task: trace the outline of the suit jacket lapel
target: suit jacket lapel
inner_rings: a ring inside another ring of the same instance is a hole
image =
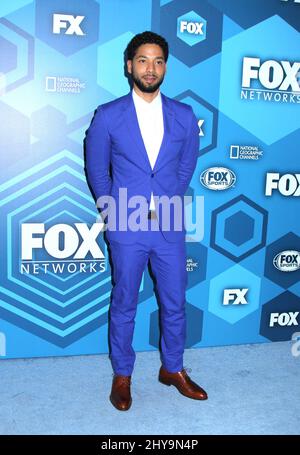
[[[124,112],[127,129],[132,138],[137,146],[137,152],[134,156],[140,163],[142,168],[148,168],[151,173],[152,169],[144,143],[139,126],[139,124],[131,91],[128,95],[128,102]],[[162,165],[167,154],[168,145],[171,138],[172,129],[174,118],[174,113],[170,106],[166,97],[161,92],[164,127],[164,133],[163,138],[153,171],[157,171]]]

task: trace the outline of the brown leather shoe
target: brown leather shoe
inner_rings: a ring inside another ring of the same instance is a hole
[[[118,410],[125,411],[129,409],[132,403],[132,399],[130,390],[131,380],[131,376],[113,375],[112,390],[111,388],[110,401]]]
[[[180,371],[175,373],[171,373],[166,370],[162,365],[159,372],[159,381],[164,384],[169,386],[174,385],[178,390],[183,395],[193,399],[200,400],[206,400],[208,397],[206,391],[194,382],[193,382],[187,373],[186,369],[184,368]]]

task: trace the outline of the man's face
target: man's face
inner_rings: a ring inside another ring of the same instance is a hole
[[[160,46],[156,44],[146,44],[139,46],[132,61],[127,59],[127,68],[132,77],[133,81],[142,92],[151,93],[156,91],[162,83],[166,72],[166,65],[163,52]]]

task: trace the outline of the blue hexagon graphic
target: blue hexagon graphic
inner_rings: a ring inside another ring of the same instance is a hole
[[[45,223],[48,227],[59,222],[71,225],[75,222],[83,222],[89,227],[96,222],[96,206],[88,190],[83,168],[83,160],[68,151],[62,151],[21,174],[0,186],[1,196],[1,221],[3,261],[8,266],[0,278],[0,317],[53,344],[63,347],[68,346],[106,323],[111,293],[111,273],[106,252],[106,244],[98,234],[97,242],[105,257],[105,269],[95,267],[81,271],[86,273],[63,272],[58,275],[47,269],[32,267],[36,272],[29,274],[22,271],[21,254],[21,226],[25,223]],[[150,291],[149,284],[144,292],[144,281],[140,287],[141,297],[148,298]],[[50,256],[41,248],[38,257],[44,264]],[[62,268],[62,261],[58,261],[57,270]]]
[[[209,299],[208,310],[215,315],[231,324],[234,324],[244,318],[258,309],[260,300],[261,279],[252,272],[237,264],[213,278],[210,282]],[[241,290],[247,290],[247,292],[244,291],[246,303],[239,303],[240,301],[238,297]],[[229,300],[225,298],[225,291],[230,293],[233,298]]]
[[[211,231],[211,242],[210,244],[212,248],[236,262],[239,262],[265,246],[266,240],[268,212],[242,194],[216,209],[212,212]],[[253,232],[251,238],[245,237],[239,232],[245,227],[240,223],[245,219],[245,215],[253,221],[250,226],[248,233]],[[232,224],[229,222],[230,234],[226,228],[226,221],[232,219],[236,222]],[[243,216],[239,215],[235,217],[238,212],[242,212]],[[239,239],[232,243],[232,238]]]
[[[231,242],[237,246],[240,246],[248,241],[253,237],[254,231],[254,220],[243,211],[239,211],[225,220],[224,238]]]
[[[219,9],[215,8],[209,1],[205,0],[189,0],[189,2],[174,1],[160,6],[160,12],[156,12],[160,18],[160,29],[167,40],[174,56],[186,65],[190,67],[205,60],[221,51],[222,41],[223,16]],[[174,24],[176,24],[177,31],[175,32]],[[182,26],[182,31],[179,30]]]
[[[35,169],[31,169],[19,176],[18,180],[25,182],[21,190],[2,198],[1,202],[3,215],[8,208],[7,221],[7,228],[2,232],[7,232],[7,276],[3,274],[1,280],[1,291],[3,295],[1,302],[1,311],[5,318],[18,325],[24,327],[55,344],[62,345],[70,344],[75,337],[79,337],[81,333],[94,327],[94,321],[90,313],[96,315],[95,308],[99,302],[109,297],[105,294],[98,298],[96,288],[98,288],[96,275],[82,276],[81,280],[74,274],[70,280],[61,280],[59,284],[50,273],[46,279],[35,276],[22,275],[20,272],[19,261],[13,261],[14,257],[19,258],[18,254],[12,255],[15,248],[20,249],[19,244],[20,240],[18,236],[20,227],[23,222],[30,221],[43,220],[43,210],[48,217],[53,213],[58,213],[57,208],[61,203],[60,209],[65,217],[68,210],[68,189],[70,196],[70,210],[75,212],[77,216],[81,207],[85,221],[95,218],[95,211],[92,198],[85,195],[81,190],[86,189],[85,178],[70,167],[65,165],[55,170],[55,164],[59,164],[59,159],[74,158],[78,165],[78,159],[65,152],[47,161],[47,166],[43,162]],[[78,179],[73,187],[71,183],[72,177],[63,178],[63,182],[47,190],[48,185],[52,183],[56,176],[69,170],[72,176]],[[84,305],[83,298],[88,289],[84,292],[85,282],[84,277],[92,295],[95,290],[95,299]],[[42,183],[44,191],[37,197],[26,199],[28,194],[35,191]],[[39,205],[39,210],[34,212],[34,204]],[[106,286],[109,286],[108,278],[109,274],[106,274]],[[34,181],[36,173],[39,169],[39,177]],[[18,201],[18,205],[14,203],[14,197]],[[11,185],[5,185],[6,191]],[[87,316],[90,320],[90,324],[87,323]],[[93,287],[90,279],[94,280]],[[77,205],[73,204],[77,198]],[[78,287],[82,287],[81,294]],[[106,312],[100,310],[101,315]],[[24,217],[25,212],[30,214]],[[80,294],[82,299],[77,300]],[[30,178],[33,182],[29,184]],[[39,282],[37,287],[35,281]],[[17,179],[13,184],[17,184]]]
[[[274,60],[279,63],[283,60],[293,63],[300,47],[300,34],[285,21],[275,14],[274,16],[228,39],[223,42],[220,87],[220,95],[219,110],[246,130],[269,145],[281,139],[299,128],[299,122],[298,117],[295,113],[295,103],[282,100],[269,101],[264,99],[265,93],[260,91],[260,97],[254,93],[253,97],[250,96],[254,88],[265,89],[262,85],[255,87],[251,85],[247,92],[247,100],[242,89],[243,61],[244,57],[252,57],[259,58],[261,63],[268,60]],[[267,91],[270,96],[274,99],[275,91]]]
[[[35,14],[36,22],[36,36],[41,40],[65,56],[69,56],[98,41],[99,19],[99,4],[93,0],[72,0],[72,2],[65,0],[51,0],[51,2],[46,2],[43,0],[36,0],[36,10]]]
[[[206,39],[206,30],[207,24],[206,20],[194,11],[192,10],[177,18],[177,37],[182,40],[190,46],[193,46],[198,43]]]
[[[0,63],[0,72],[5,73],[6,73],[16,68],[17,64],[17,46],[0,36],[0,45],[1,53],[2,57]]]
[[[3,258],[7,263],[7,273],[1,274],[1,283],[0,287],[1,297],[1,317],[58,346],[66,346],[94,330],[101,325],[101,321],[105,322],[107,315],[107,302],[110,292],[110,271],[104,273],[102,283],[97,279],[97,274],[88,276],[82,275],[80,281],[78,275],[71,276],[69,280],[58,280],[51,275],[40,279],[36,276],[21,275],[19,265],[19,254],[14,252],[20,242],[19,233],[22,222],[40,220],[43,210],[51,223],[51,214],[58,214],[59,203],[62,216],[68,216],[68,208],[74,212],[74,217],[78,216],[80,209],[86,223],[95,219],[95,208],[92,198],[86,195],[86,183],[82,168],[82,161],[67,152],[63,152],[21,174],[10,182],[6,182],[1,188],[2,196],[1,202],[3,242],[3,250],[7,256]],[[43,190],[39,196],[34,196],[36,189],[42,185]],[[60,182],[52,186],[57,175]],[[34,204],[39,205],[39,210],[34,212]],[[65,160],[65,165],[59,166],[61,159]],[[99,288],[102,284],[102,295],[99,296]],[[76,166],[80,165],[80,173],[75,170]],[[70,161],[67,166],[68,157]],[[72,177],[74,181],[72,186]]]
[[[13,150],[13,153],[1,153],[0,160],[1,168],[6,169],[11,165],[24,158],[24,155],[29,153],[30,149],[30,121],[25,115],[7,104],[0,102],[0,116],[6,121],[0,123],[0,146],[1,150]]]
[[[15,89],[34,78],[34,41],[33,37],[10,21],[3,17],[0,20],[1,52],[1,58],[3,71],[5,74],[5,84],[4,91],[7,92]]]
[[[200,148],[199,153],[201,155],[210,151],[216,148],[217,144],[218,128],[218,111],[215,107],[199,96],[190,90],[187,90],[174,98],[178,100],[184,102],[188,104],[192,107],[195,114],[198,120],[199,128],[200,144]]]

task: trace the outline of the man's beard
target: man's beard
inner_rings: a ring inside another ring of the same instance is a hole
[[[164,75],[161,79],[155,79],[153,83],[150,85],[145,85],[142,79],[137,78],[133,71],[131,75],[132,77],[132,79],[140,90],[143,92],[148,93],[152,93],[156,91],[162,83],[164,79]]]

